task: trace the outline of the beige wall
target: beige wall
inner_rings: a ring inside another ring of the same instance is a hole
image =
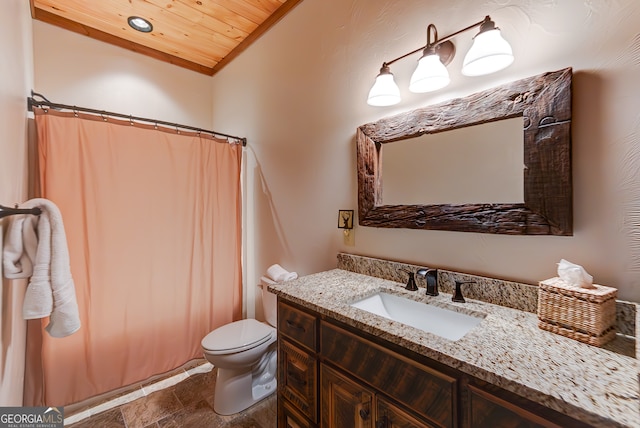
[[[31,25],[29,3],[22,0],[8,0],[3,2],[0,17],[0,93],[0,204],[10,206],[25,199],[27,190],[26,179],[27,105],[26,100],[32,85],[33,74]],[[0,406],[18,406],[22,404],[23,379],[24,375],[24,356],[26,325],[21,312],[25,286],[24,282],[9,282],[3,278],[0,267],[1,286],[0,301]],[[8,220],[0,220],[0,236]]]
[[[640,302],[640,161],[638,145],[640,70],[640,3],[635,0],[585,2],[581,0],[552,1],[376,0],[305,0],[270,31],[213,78],[214,127],[249,137],[247,182],[248,192],[248,281],[256,280],[272,262],[306,274],[334,267],[337,250],[443,267],[532,283],[555,275],[556,264],[562,257],[585,266],[598,283],[619,287],[619,297]],[[354,137],[356,126],[393,114],[485,89],[501,83],[566,67],[574,67],[573,129],[574,233],[572,237],[520,236],[355,227],[355,247],[344,246],[337,224],[337,210],[357,208]],[[502,73],[469,79],[458,72],[474,31],[455,37],[459,53],[449,67],[452,85],[434,94],[410,94],[406,88],[417,57],[391,66],[404,97],[400,105],[386,108],[368,107],[366,95],[383,61],[388,60],[425,44],[427,23],[436,24],[441,37],[481,19],[489,13],[514,47],[516,62]]]
[[[38,21],[33,21],[35,80],[35,90],[54,102],[116,112],[210,129],[212,112],[211,89],[211,77],[166,63]]]

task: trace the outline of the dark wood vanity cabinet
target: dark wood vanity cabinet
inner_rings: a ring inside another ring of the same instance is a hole
[[[454,428],[494,428],[503,427],[526,428],[585,427],[589,426],[547,408],[402,348],[293,304],[278,300],[278,428],[285,428]]]
[[[300,307],[280,301],[278,305],[278,427],[368,428],[415,427],[457,427],[456,379],[381,346]]]

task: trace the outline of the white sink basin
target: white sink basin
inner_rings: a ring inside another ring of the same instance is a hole
[[[384,292],[380,292],[356,302],[350,306],[408,325],[453,341],[458,340],[482,321],[483,317],[473,316],[429,304],[416,301]]]

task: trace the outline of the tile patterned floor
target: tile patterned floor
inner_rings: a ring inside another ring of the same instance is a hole
[[[66,426],[70,428],[230,428],[276,428],[276,393],[237,415],[226,416],[218,415],[213,410],[213,401],[216,373],[216,368],[204,373],[194,373],[172,386],[142,396],[132,401],[81,420],[77,422]]]

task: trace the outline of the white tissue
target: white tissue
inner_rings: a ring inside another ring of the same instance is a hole
[[[597,288],[593,284],[593,277],[589,274],[586,271],[582,266],[572,263],[562,258],[559,264],[558,262],[558,276],[567,283],[573,286],[589,289]]]
[[[267,269],[266,275],[273,281],[280,282],[292,280],[297,278],[298,276],[296,272],[290,272],[281,267],[279,264],[274,264]]]

